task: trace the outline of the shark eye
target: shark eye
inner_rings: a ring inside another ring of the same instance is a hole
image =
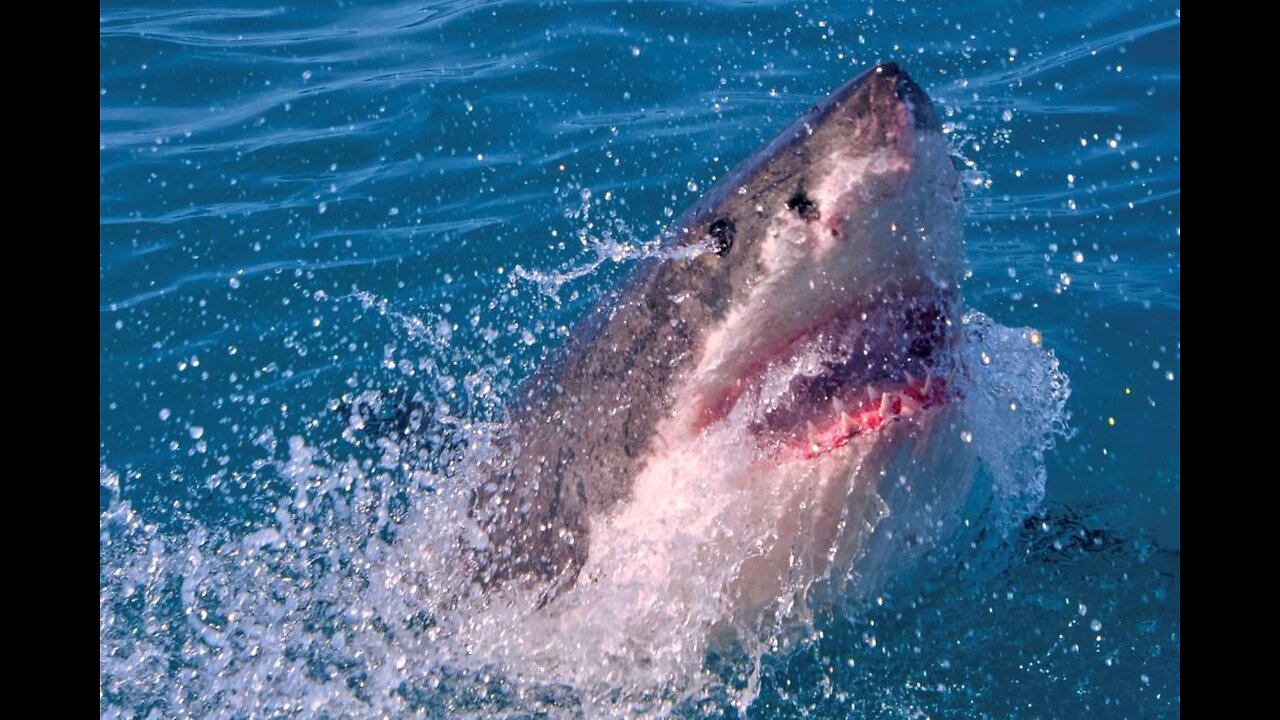
[[[798,190],[786,203],[787,208],[797,214],[806,221],[813,221],[819,219],[820,215],[818,207],[807,195],[803,190]]]
[[[726,218],[720,218],[713,222],[709,228],[709,233],[713,248],[717,254],[722,257],[728,253],[732,246],[735,238],[735,226],[733,222]]]

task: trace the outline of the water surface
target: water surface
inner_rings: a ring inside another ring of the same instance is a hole
[[[1047,454],[1039,513],[869,609],[814,620],[809,635],[764,656],[748,716],[971,717],[1178,716],[1180,709],[1180,12],[1175,3],[1063,3],[469,2],[370,5],[108,4],[100,7],[100,706],[103,716],[474,715],[599,713],[591,692],[459,671],[407,597],[373,591],[395,549],[444,537],[421,521],[471,432],[498,418],[502,402],[595,299],[634,264],[634,251],[728,170],[829,90],[876,61],[899,60],[935,98],[968,178],[966,302],[1005,326],[1038,328],[1071,379],[1068,431]],[[413,397],[433,407],[431,429],[391,448],[369,429]],[[731,689],[643,704],[693,716],[743,713]],[[391,631],[366,609],[403,611]]]

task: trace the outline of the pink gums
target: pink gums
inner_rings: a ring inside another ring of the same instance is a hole
[[[924,380],[912,380],[901,390],[885,393],[880,400],[872,400],[854,411],[841,413],[830,423],[822,427],[815,427],[807,438],[803,438],[784,447],[782,451],[784,456],[805,461],[833,451],[847,444],[855,437],[875,430],[900,417],[910,417],[942,403],[946,396],[946,381],[936,378]]]

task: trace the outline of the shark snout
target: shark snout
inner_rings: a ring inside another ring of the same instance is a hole
[[[887,91],[910,111],[914,126],[918,130],[940,130],[940,123],[933,103],[924,89],[918,84],[896,63],[889,62],[873,68],[871,81],[885,85]]]
[[[878,148],[891,147],[905,155],[914,153],[914,138],[942,133],[936,108],[925,90],[897,63],[890,62],[875,66],[847,82],[811,110],[810,127],[826,126],[833,130],[830,148],[844,147],[857,154],[871,152]]]

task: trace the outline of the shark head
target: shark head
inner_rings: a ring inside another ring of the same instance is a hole
[[[870,502],[873,475],[914,446],[944,447],[927,441],[949,399],[963,262],[961,243],[961,185],[935,111],[926,93],[895,65],[884,64],[850,80],[714,186],[666,232],[678,251],[649,259],[601,304],[519,393],[507,440],[469,502],[483,538],[474,542],[473,575],[484,589],[519,579],[553,580],[541,603],[578,584],[582,573],[598,591],[614,582],[655,589],[714,566],[754,582],[705,579],[709,588],[738,585],[742,608],[761,608],[778,593],[800,557],[812,558],[810,577],[862,543],[859,533],[842,531],[840,518],[873,512]],[[673,571],[703,554],[702,570]],[[670,596],[698,595],[692,585]],[[742,540],[749,526],[759,542]],[[724,527],[742,530],[725,540]]]
[[[793,456],[808,457],[835,449],[899,416],[921,412],[945,399],[950,327],[958,312],[958,287],[964,272],[961,225],[961,184],[935,110],[926,93],[895,64],[883,64],[857,76],[807,112],[771,144],[716,185],[678,227],[685,243],[706,247],[692,271],[702,274],[718,316],[705,331],[678,405],[684,426],[695,432],[723,420],[746,395],[757,399],[750,431]]]

